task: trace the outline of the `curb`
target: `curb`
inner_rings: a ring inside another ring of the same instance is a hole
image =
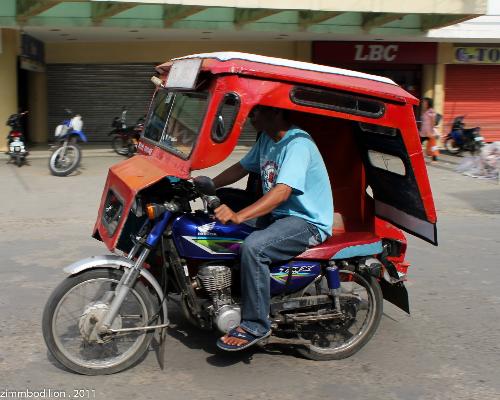
[[[82,157],[111,157],[125,160],[127,158],[119,155],[115,153],[113,149],[109,148],[88,148],[82,147]],[[49,159],[52,151],[48,149],[39,149],[35,148],[30,150],[29,151],[28,159]],[[249,146],[236,146],[232,152],[237,154],[244,153],[249,151],[251,147]],[[8,161],[9,157],[2,151],[0,154],[0,160]]]

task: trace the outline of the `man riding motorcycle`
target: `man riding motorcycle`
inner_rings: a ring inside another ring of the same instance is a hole
[[[319,244],[331,235],[333,222],[333,201],[329,177],[321,155],[309,134],[289,122],[284,111],[276,108],[257,106],[250,115],[252,123],[257,130],[265,132],[246,156],[214,179],[215,186],[220,187],[232,184],[245,176],[250,172],[260,173],[264,195],[252,204],[236,213],[224,203],[214,211],[216,218],[224,223],[251,223],[259,229],[246,238],[241,248],[242,320],[240,326],[234,329],[218,340],[218,347],[227,351],[238,351],[253,345],[266,338],[272,333],[268,317],[270,300],[270,286],[269,267],[271,263],[288,260],[299,254],[309,247]]]

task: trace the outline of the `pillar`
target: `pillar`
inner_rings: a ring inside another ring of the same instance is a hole
[[[28,90],[29,96],[28,100],[29,120],[29,134],[30,140],[34,143],[48,143],[48,129],[47,84],[47,72],[29,72],[28,77]]]
[[[1,133],[0,137],[0,150],[5,151],[7,145],[5,138],[7,136],[9,128],[5,124],[9,116],[18,111],[17,76],[17,58],[19,50],[19,31],[12,29],[0,29],[0,38],[1,42],[0,51],[0,128]]]

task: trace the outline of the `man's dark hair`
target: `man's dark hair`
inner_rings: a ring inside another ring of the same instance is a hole
[[[424,97],[423,100],[424,101],[426,101],[429,108],[433,108],[433,99],[428,97]]]
[[[257,108],[259,108],[264,111],[271,111],[275,113],[281,113],[283,119],[287,122],[291,121],[290,120],[290,110],[276,107],[267,106],[259,105],[258,105],[254,107]]]

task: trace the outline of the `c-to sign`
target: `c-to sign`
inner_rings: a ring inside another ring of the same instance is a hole
[[[473,63],[500,64],[500,47],[454,47],[454,62],[459,63]]]

